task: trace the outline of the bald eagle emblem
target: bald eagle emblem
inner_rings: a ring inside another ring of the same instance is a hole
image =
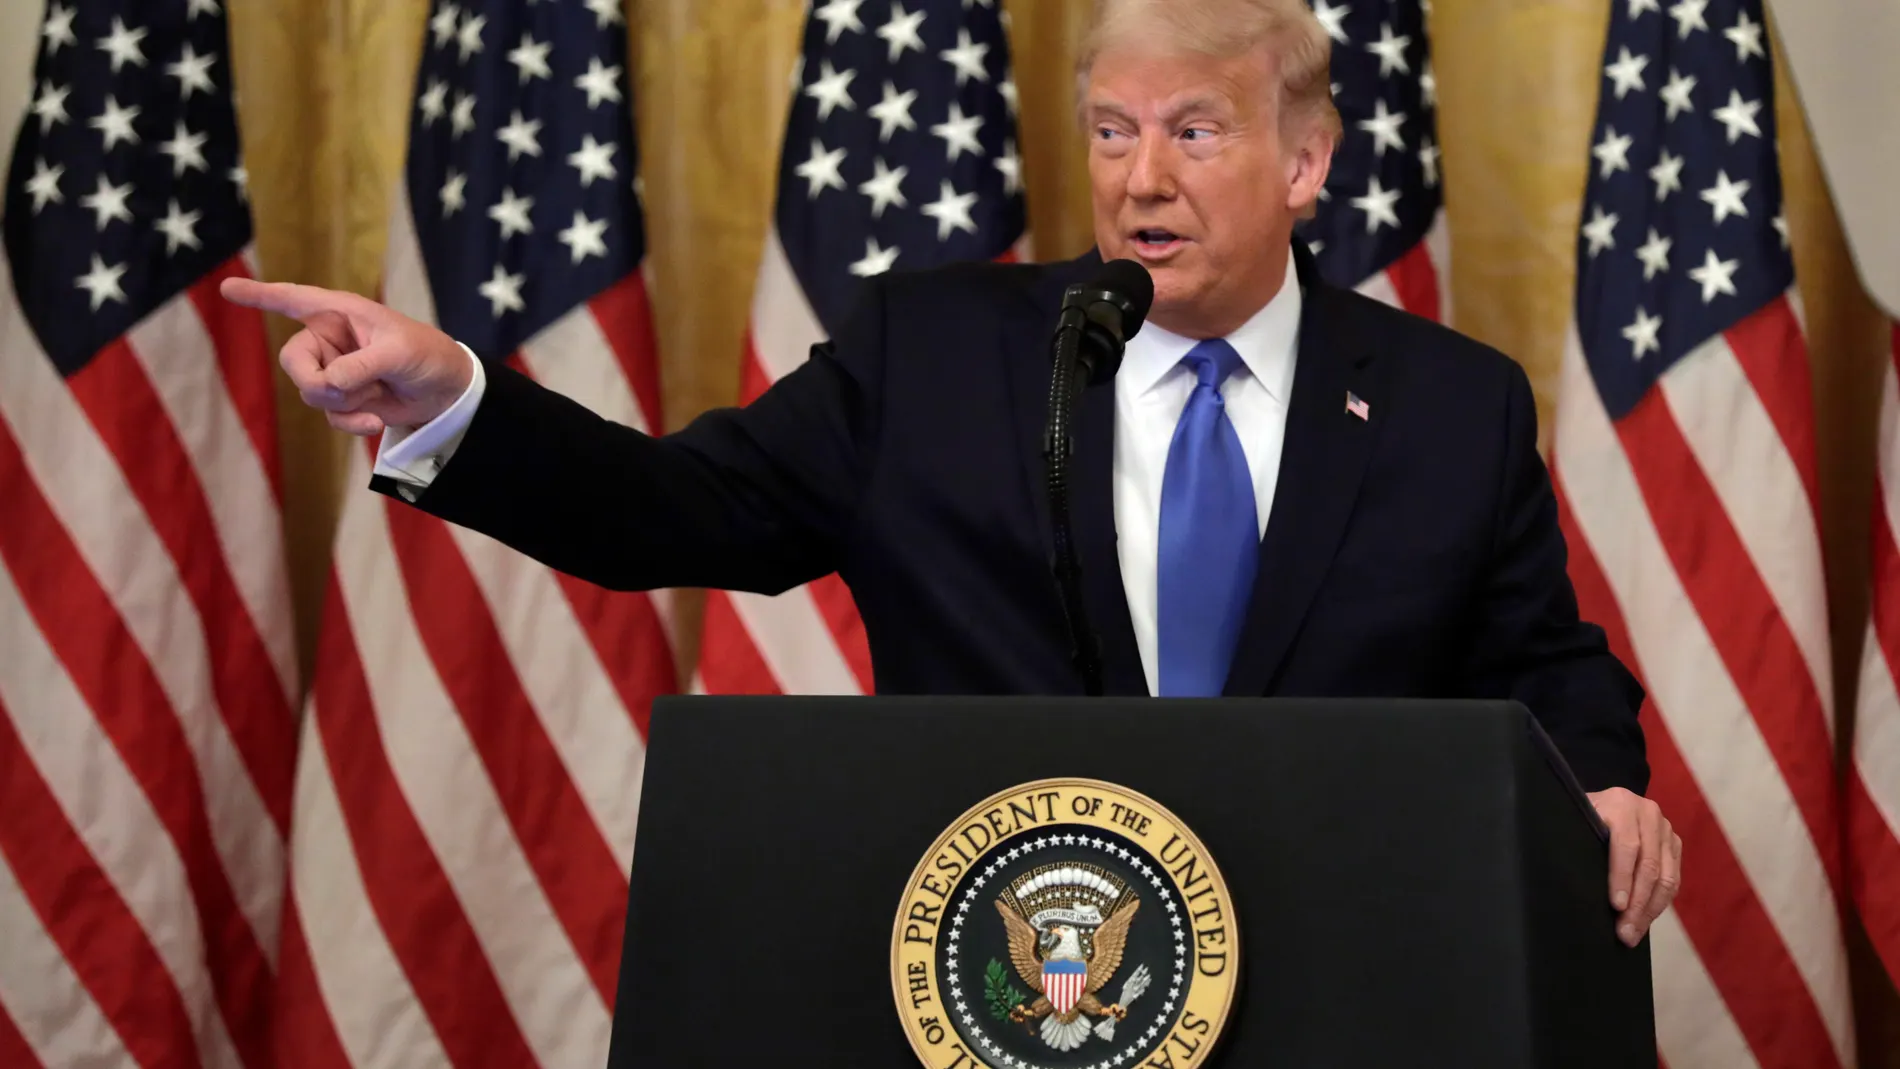
[[[1094,865],[1066,863],[1036,868],[1014,879],[993,903],[1006,928],[1009,953],[1016,972],[1037,996],[1010,1009],[1009,1018],[1028,1027],[1039,1021],[1039,1035],[1051,1048],[1066,1051],[1083,1045],[1092,1034],[1107,1041],[1113,1038],[1115,1022],[1125,1019],[1128,1005],[1148,987],[1148,970],[1141,966],[1124,982],[1119,1002],[1105,1005],[1098,994],[1121,967],[1129,927],[1140,907],[1140,898],[1114,875]]]

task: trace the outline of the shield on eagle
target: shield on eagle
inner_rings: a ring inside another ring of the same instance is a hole
[[[1083,960],[1048,960],[1043,963],[1042,970],[1043,991],[1058,1014],[1067,1014],[1072,1010],[1086,989],[1088,977],[1088,964]]]

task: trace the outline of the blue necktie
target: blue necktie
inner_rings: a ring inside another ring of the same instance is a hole
[[[1225,412],[1220,385],[1243,364],[1237,352],[1223,339],[1199,342],[1182,360],[1198,379],[1176,427],[1166,463],[1159,519],[1158,592],[1159,695],[1164,696],[1218,696],[1222,691],[1252,591],[1260,546],[1253,483],[1237,432]]]

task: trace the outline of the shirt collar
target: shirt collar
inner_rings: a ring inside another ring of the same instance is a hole
[[[1278,403],[1286,404],[1290,397],[1303,299],[1290,247],[1288,261],[1280,292],[1236,330],[1226,336],[1249,371]],[[1197,341],[1148,323],[1128,342],[1117,377],[1138,397],[1156,388],[1180,363]]]

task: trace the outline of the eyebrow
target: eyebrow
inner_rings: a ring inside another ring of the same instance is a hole
[[[1161,118],[1168,123],[1179,121],[1182,117],[1198,112],[1216,112],[1222,110],[1223,101],[1219,97],[1208,95],[1193,96],[1172,106],[1162,114]],[[1092,116],[1101,115],[1123,119],[1132,119],[1127,109],[1118,103],[1110,101],[1094,101],[1087,105],[1087,113]]]
[[[1221,110],[1222,101],[1218,97],[1203,95],[1189,98],[1164,112],[1162,116],[1165,120],[1173,121],[1195,112],[1211,112]]]

